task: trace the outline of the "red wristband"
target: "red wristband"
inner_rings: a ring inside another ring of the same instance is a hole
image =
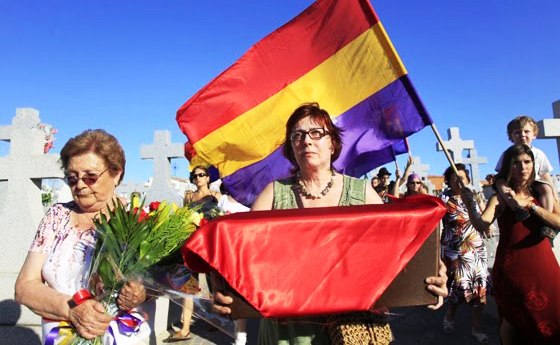
[[[77,304],[75,305],[79,305],[82,303],[86,300],[91,299],[92,297],[88,290],[84,289],[77,291],[72,297],[73,301]]]

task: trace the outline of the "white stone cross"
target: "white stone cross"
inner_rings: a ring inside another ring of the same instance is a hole
[[[544,119],[538,122],[539,132],[538,139],[552,138],[556,139],[558,155],[560,161],[560,99],[552,104],[553,108],[553,119]]]
[[[430,165],[421,163],[421,158],[419,157],[412,157],[412,162],[410,170],[412,174],[413,173],[414,173],[420,176],[423,180],[427,179],[428,174],[430,167]]]
[[[477,155],[477,149],[468,149],[468,158],[463,158],[463,163],[470,165],[471,175],[471,184],[477,192],[481,192],[482,188],[480,184],[480,174],[479,165],[487,163],[488,161],[486,157],[481,157]]]
[[[37,127],[40,123],[39,112],[32,108],[17,108],[15,117],[13,117],[11,126],[0,126],[0,140],[9,142],[10,149],[8,155],[0,157],[0,179],[5,181],[5,193],[2,197],[3,201],[0,205],[0,242],[5,251],[0,262],[0,300],[12,299],[14,283],[44,212],[41,199],[41,179],[62,178],[63,172],[58,161],[59,155],[44,153],[45,136],[43,131]],[[25,312],[19,322],[31,321]]]
[[[447,149],[450,153],[455,164],[456,163],[463,163],[463,150],[470,149],[474,149],[474,144],[473,140],[464,140],[460,138],[459,129],[458,127],[450,127],[448,130],[448,141],[443,142]],[[439,143],[437,143],[437,151],[443,151],[443,149]]]
[[[140,151],[141,159],[154,159],[154,171],[152,184],[146,195],[146,202],[159,201],[166,200],[170,202],[174,202],[180,205],[182,204],[182,198],[172,187],[170,182],[171,178],[171,159],[176,158],[184,158],[184,148],[183,144],[175,143],[171,143],[171,133],[167,130],[156,130],[154,133],[154,144],[150,145],[142,145]]]
[[[430,165],[421,163],[421,158],[413,156],[411,165],[410,170],[410,174],[417,174],[421,179],[429,188],[433,188],[433,186],[428,178],[428,172],[430,168]],[[400,193],[405,193],[407,189],[407,180],[402,180],[402,184],[399,188]]]
[[[146,187],[146,183],[128,182],[122,182],[116,189],[116,191],[119,196],[127,199],[130,200],[130,197],[133,192],[137,192],[144,196],[148,188]]]
[[[538,138],[555,138],[557,143],[557,148],[559,159],[560,161],[560,99],[552,104],[553,108],[553,113],[554,119],[545,119],[538,122],[539,129],[539,133]],[[553,252],[554,252],[557,260],[560,264],[560,236],[557,236],[554,242]]]

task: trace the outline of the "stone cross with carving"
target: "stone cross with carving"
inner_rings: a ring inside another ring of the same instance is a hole
[[[538,138],[540,139],[551,138],[556,139],[557,147],[557,151],[560,161],[560,99],[552,104],[553,110],[553,119],[544,119],[538,122],[539,132]]]
[[[465,158],[463,158],[463,163],[470,165],[471,175],[472,181],[471,179],[471,184],[478,193],[483,189],[480,185],[480,175],[479,164],[486,164],[488,161],[486,157],[481,157],[477,155],[477,150],[473,148],[468,150],[468,156]]]
[[[412,163],[410,169],[410,174],[416,174],[420,176],[425,185],[427,185],[429,189],[433,189],[433,186],[428,178],[428,172],[430,168],[430,165],[421,163],[421,158],[412,156]],[[407,188],[407,180],[403,180],[399,190],[402,193],[406,192]]]
[[[430,165],[421,163],[421,158],[419,157],[412,157],[412,162],[410,170],[412,174],[413,173],[414,173],[418,175],[423,179],[427,179],[429,168],[430,170]]]
[[[184,158],[184,145],[179,143],[171,143],[171,133],[167,130],[158,130],[154,132],[154,143],[151,145],[142,145],[140,151],[142,159],[154,159],[154,171],[152,184],[146,195],[146,202],[166,200],[170,202],[174,202],[180,205],[182,204],[182,197],[178,195],[171,185],[171,158]]]
[[[0,179],[5,186],[5,192],[0,198],[0,222],[2,230],[0,232],[0,243],[8,252],[4,254],[0,263],[0,300],[12,299],[14,283],[44,212],[41,197],[41,181],[46,178],[63,178],[63,172],[58,161],[59,155],[44,153],[45,137],[43,130],[39,129],[40,120],[38,110],[31,108],[17,108],[11,125],[0,126],[0,140],[9,142],[9,155],[0,157]],[[29,320],[26,312],[19,321],[25,323]]]
[[[119,196],[127,199],[130,200],[130,197],[133,192],[137,192],[141,194],[142,196],[146,193],[147,189],[145,183],[129,182],[123,182],[116,188],[116,192]]]
[[[552,104],[553,108],[553,119],[545,119],[538,122],[539,129],[539,133],[538,138],[552,138],[556,139],[559,161],[560,159],[560,99]],[[554,242],[553,251],[555,255],[558,262],[560,263],[560,236],[557,236]]]
[[[474,149],[474,144],[473,140],[464,140],[460,138],[459,127],[450,127],[448,130],[448,140],[443,142],[447,149],[450,153],[454,163],[463,163],[463,150]],[[439,143],[437,143],[437,151],[443,151],[443,149]]]

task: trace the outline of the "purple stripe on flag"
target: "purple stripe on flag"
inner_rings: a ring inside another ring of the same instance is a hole
[[[292,164],[282,155],[282,146],[267,157],[256,163],[238,170],[234,173],[228,176],[222,178],[222,182],[225,184],[226,188],[235,200],[249,207],[261,191],[271,182],[291,175]]]
[[[389,146],[379,150],[366,152],[362,153],[354,158],[352,164],[340,169],[337,167],[338,161],[334,164],[336,170],[347,175],[358,177],[362,176],[379,166],[394,161],[396,156],[407,152],[406,145],[404,139],[393,143],[393,148]]]
[[[408,152],[403,139],[417,132],[432,122],[422,103],[415,95],[414,89],[407,76],[403,76],[375,94],[369,97],[340,116],[336,120],[336,125],[343,129],[343,148],[340,156],[334,165],[336,169],[349,175],[358,177],[385,163],[395,160],[395,155]]]
[[[343,129],[343,148],[340,156],[334,164],[336,170],[352,176],[358,177],[385,163],[395,160],[395,155],[407,152],[404,138],[420,130],[432,122],[422,103],[416,95],[414,89],[407,76],[403,76],[386,87],[337,117],[336,124]],[[290,176],[291,163],[282,155],[281,147],[262,160],[250,166],[243,168],[228,176],[223,178],[223,182],[234,198],[245,205],[251,205],[256,197],[269,182]]]

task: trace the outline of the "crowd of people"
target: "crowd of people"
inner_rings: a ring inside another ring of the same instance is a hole
[[[513,145],[504,152],[496,168],[497,174],[491,177],[496,193],[487,201],[473,190],[468,169],[462,164],[451,165],[444,173],[446,189],[438,196],[448,210],[442,221],[440,269],[437,276],[425,277],[425,288],[435,296],[445,299],[447,309],[442,321],[442,330],[449,334],[455,333],[455,314],[461,303],[472,307],[472,336],[480,345],[490,342],[481,314],[489,296],[495,297],[500,323],[499,333],[502,344],[560,344],[560,268],[552,251],[552,242],[560,225],[560,205],[550,175],[552,168],[544,153],[531,145],[538,132],[534,119],[521,115],[506,127]],[[61,150],[61,164],[74,201],[53,205],[40,223],[16,283],[16,299],[43,318],[43,339],[53,335],[53,329],[66,321],[75,332],[86,339],[103,336],[106,343],[133,344],[146,342],[151,332],[147,322],[142,322],[140,329],[131,336],[122,336],[113,320],[105,314],[103,305],[93,299],[77,304],[73,295],[87,286],[84,272],[90,265],[97,238],[94,219],[112,208],[116,199],[115,190],[125,173],[125,155],[116,138],[102,130],[88,130],[69,140]],[[296,108],[286,123],[283,154],[293,165],[292,176],[269,183],[257,197],[249,211],[334,207],[413,201],[429,193],[427,181],[411,170],[413,160],[409,157],[403,176],[395,170],[395,181],[390,181],[392,174],[384,166],[370,181],[338,173],[332,166],[342,151],[344,129],[336,126],[327,111],[314,102]],[[331,344],[323,315],[302,318],[278,319],[265,318],[260,321],[259,344]],[[192,169],[189,180],[197,189],[184,195],[184,203],[210,213],[217,206],[229,213],[248,211],[225,191],[210,190],[210,174],[207,167],[197,166]],[[117,297],[118,307],[144,321],[143,304],[149,303],[145,287],[138,281],[132,280],[125,283]],[[182,326],[168,341],[189,340],[193,308],[192,299],[184,299]],[[494,222],[499,224],[499,242],[492,271],[488,267],[488,253],[483,238],[495,235]],[[213,307],[217,314],[230,314],[232,299],[215,290]],[[387,319],[380,317],[374,326],[375,332],[387,335],[377,339],[376,344],[389,344],[393,339]],[[237,323],[237,344],[244,344],[247,338],[243,321]]]
[[[472,335],[480,345],[489,343],[489,338],[482,322],[482,312],[490,294],[496,299],[500,326],[499,332],[501,344],[560,344],[560,302],[556,294],[560,289],[560,267],[552,251],[553,241],[558,231],[560,218],[560,210],[556,188],[550,176],[552,167],[545,153],[531,144],[538,134],[538,127],[535,121],[527,116],[518,116],[507,124],[507,135],[513,145],[502,154],[496,166],[496,174],[490,174],[485,178],[494,191],[487,203],[483,194],[473,192],[468,170],[464,164],[451,165],[444,173],[445,189],[438,195],[446,205],[448,211],[443,220],[441,238],[442,256],[447,268],[449,295],[446,299],[447,309],[442,324],[443,331],[448,334],[455,334],[455,316],[458,306],[465,303],[473,309]],[[386,202],[394,202],[397,198],[427,192],[427,188],[418,175],[413,173],[408,176],[405,168],[406,192],[399,195],[398,188],[400,176],[397,168],[395,181],[388,182],[391,174],[383,167],[370,182],[383,193]],[[499,235],[499,241],[492,270],[488,269],[488,252],[483,239]],[[392,195],[387,195],[386,191],[391,182],[394,186]],[[498,222],[499,234],[495,231],[494,222]],[[546,283],[544,277],[551,277]]]

